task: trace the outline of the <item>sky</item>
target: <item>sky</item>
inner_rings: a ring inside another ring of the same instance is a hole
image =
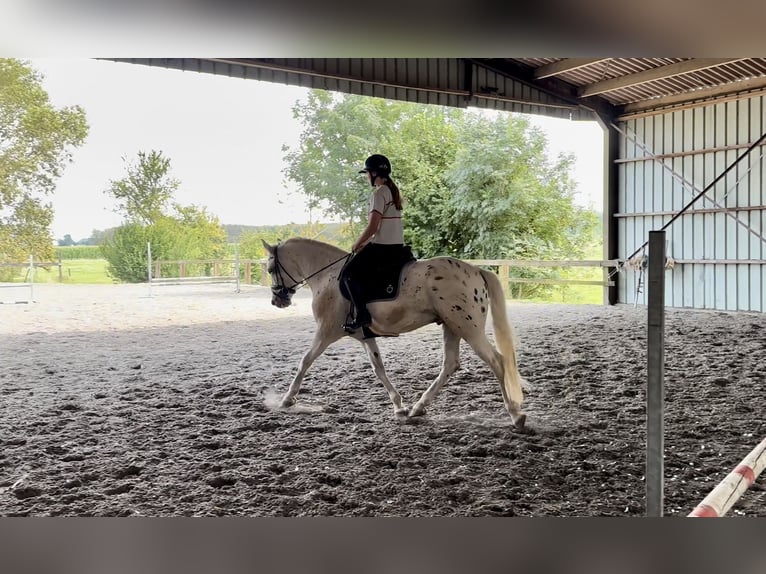
[[[283,145],[294,147],[299,143],[301,124],[292,117],[292,106],[306,96],[307,88],[131,64],[87,59],[44,59],[30,59],[31,65],[43,75],[43,85],[55,107],[80,105],[85,111],[90,130],[86,143],[74,150],[72,163],[67,165],[51,199],[55,211],[51,232],[56,240],[68,234],[76,241],[89,237],[92,231],[121,225],[121,216],[113,211],[114,203],[105,192],[111,180],[119,180],[126,174],[124,158],[133,163],[139,151],[159,150],[171,160],[171,175],[182,183],[175,197],[180,204],[204,206],[224,224],[265,225],[308,222],[310,217],[300,194],[284,179]],[[576,162],[572,173],[578,184],[577,204],[598,208],[602,205],[602,129],[594,122],[576,122],[530,115],[531,120],[548,134],[549,154],[574,153]],[[313,220],[324,220],[314,212]],[[399,182],[405,191],[407,182]]]

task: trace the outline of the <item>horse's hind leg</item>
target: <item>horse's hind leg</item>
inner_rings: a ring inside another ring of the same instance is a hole
[[[502,356],[491,344],[484,333],[476,332],[469,338],[465,338],[477,355],[489,365],[499,382],[505,406],[510,415],[513,422],[518,428],[523,428],[525,422],[526,416],[520,409],[518,405],[509,397],[504,384],[504,370]]]
[[[409,413],[411,417],[423,415],[427,406],[435,399],[444,384],[452,374],[459,369],[459,345],[461,338],[457,335],[445,324],[443,327],[443,352],[444,352],[442,369],[438,376],[413,406]]]
[[[386,389],[394,407],[395,415],[399,418],[407,417],[407,408],[403,406],[401,396],[396,390],[391,382],[388,378],[384,368],[379,348],[374,339],[368,339],[361,341],[365,347],[372,366],[377,377],[382,383]]]
[[[304,355],[301,360],[298,371],[281,401],[281,407],[288,407],[292,405],[296,402],[296,396],[299,392],[302,381],[306,373],[315,360],[325,351],[330,344],[338,340],[341,335],[334,335],[330,333],[325,333],[320,329],[315,334],[310,348]]]

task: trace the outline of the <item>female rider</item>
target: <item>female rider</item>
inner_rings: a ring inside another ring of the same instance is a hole
[[[352,302],[352,309],[344,329],[351,333],[368,324],[372,321],[361,290],[360,281],[377,262],[401,257],[404,244],[402,220],[402,199],[398,187],[391,178],[391,164],[385,156],[378,154],[373,154],[366,159],[364,167],[359,173],[366,173],[369,183],[373,188],[369,201],[368,224],[352,247],[352,257],[341,272],[340,280],[345,284]]]

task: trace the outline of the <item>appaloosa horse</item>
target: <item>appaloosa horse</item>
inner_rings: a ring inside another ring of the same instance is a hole
[[[446,381],[459,367],[459,346],[461,338],[466,340],[480,358],[488,364],[499,381],[505,405],[515,426],[520,429],[524,427],[526,416],[522,411],[522,380],[517,368],[514,335],[508,321],[504,296],[500,282],[495,274],[450,257],[438,257],[408,263],[403,270],[400,281],[398,297],[392,300],[369,302],[368,307],[372,317],[371,330],[380,336],[394,336],[435,322],[443,326],[444,357],[441,372],[409,411],[386,374],[375,338],[364,339],[361,330],[350,335],[342,328],[349,310],[349,303],[340,293],[338,275],[349,254],[334,246],[311,239],[292,238],[274,246],[263,242],[269,255],[268,270],[272,280],[272,304],[280,308],[289,307],[294,290],[307,283],[312,292],[312,308],[317,327],[312,344],[301,360],[298,371],[281,402],[283,408],[294,404],[303,378],[313,362],[334,342],[345,336],[356,338],[364,345],[375,373],[386,389],[393,404],[396,416],[402,418],[424,415],[427,405],[433,401]],[[489,310],[492,314],[494,333],[499,352],[492,346],[484,331]]]

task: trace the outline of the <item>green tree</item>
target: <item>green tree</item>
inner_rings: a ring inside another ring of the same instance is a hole
[[[89,237],[81,239],[78,243],[81,245],[99,245],[108,239],[112,237],[115,230],[115,228],[110,228],[105,230],[101,230],[93,229]]]
[[[492,117],[482,114],[467,114],[460,128],[461,147],[447,176],[454,193],[452,197],[453,217],[448,225],[454,244],[463,246],[458,255],[467,258],[510,259],[575,259],[584,257],[591,246],[594,231],[598,225],[597,214],[574,205],[575,184],[570,175],[574,158],[566,154],[550,161],[546,153],[547,143],[544,133],[531,127],[527,119],[519,115],[503,114]],[[516,269],[515,276],[525,278],[552,276],[561,272],[550,269]],[[518,284],[525,294],[540,296],[550,292],[552,287],[539,284]]]
[[[47,93],[42,86],[41,75],[26,63],[15,59],[0,59],[0,260],[13,261],[25,260],[30,254],[39,259],[51,260],[54,255],[52,235],[50,229],[54,210],[46,199],[54,192],[56,181],[71,158],[73,149],[82,144],[87,137],[88,129],[84,111],[78,106],[57,109],[51,104]]]
[[[394,178],[401,186],[405,203],[405,240],[420,258],[446,254],[467,258],[575,258],[582,255],[598,222],[595,215],[573,204],[575,186],[571,176],[572,158],[564,156],[549,161],[545,136],[522,116],[506,113],[497,115],[348,95],[339,97],[316,91],[293,111],[304,127],[298,149],[286,149],[286,176],[299,184],[299,190],[312,201],[323,201],[330,214],[339,215],[349,223],[352,237],[366,220],[368,190],[365,179],[355,175],[361,162],[370,153],[383,153],[392,160]]]
[[[318,223],[308,223],[310,224],[295,225],[291,224],[255,230],[249,230],[242,233],[238,240],[238,250],[240,259],[265,259],[268,255],[263,247],[262,240],[272,245],[293,237],[301,237],[314,238],[327,241],[323,234],[328,226]],[[252,265],[251,270],[251,278],[253,282],[260,282],[262,278],[261,265]]]
[[[151,243],[155,250],[161,249],[161,225],[152,227],[134,223],[128,223],[117,228],[111,238],[100,245],[101,254],[108,262],[107,271],[115,280],[132,283],[148,281],[147,250],[147,243]]]
[[[329,215],[339,217],[346,222],[356,221],[364,208],[365,195],[361,177],[357,174],[360,163],[374,149],[381,147],[379,135],[383,133],[382,123],[386,113],[386,101],[368,98],[350,97],[338,98],[329,92],[317,90],[311,92],[305,104],[297,103],[293,110],[294,117],[302,121],[304,128],[299,147],[294,150],[284,146],[286,163],[285,176],[300,184],[302,193],[307,197],[308,206],[312,209],[323,207]]]
[[[118,180],[112,180],[105,192],[117,200],[116,211],[124,216],[126,223],[115,230],[113,236],[102,239],[101,250],[108,263],[108,272],[117,280],[129,282],[147,281],[147,243],[151,244],[152,260],[210,259],[223,257],[226,253],[226,233],[217,217],[207,212],[206,208],[193,205],[185,206],[172,200],[181,183],[170,175],[171,163],[161,152],[153,150],[149,153],[139,152],[135,163],[125,160],[127,176]],[[163,275],[170,276],[179,271],[175,269],[163,270]]]
[[[449,225],[463,247],[461,255],[479,258],[569,258],[580,257],[592,230],[591,222],[573,202],[576,186],[570,175],[573,157],[564,155],[550,161],[546,154],[547,141],[543,132],[530,126],[529,121],[522,116],[503,114],[492,118],[482,114],[466,114],[460,129],[460,148],[447,175],[453,192],[454,221]]]
[[[164,157],[161,151],[152,150],[148,153],[139,150],[137,162],[131,162],[126,157],[122,158],[126,168],[127,176],[121,179],[110,181],[110,187],[104,192],[118,201],[114,211],[122,214],[126,217],[127,221],[145,224],[152,224],[166,213],[170,202],[181,183],[169,174],[171,163],[169,158]]]
[[[70,234],[65,234],[64,238],[58,240],[58,246],[73,246],[77,244],[78,243],[74,240],[73,240]]]
[[[193,205],[185,206],[174,204],[174,215],[168,219],[176,223],[175,234],[177,238],[172,252],[168,254],[173,258],[224,258],[227,253],[227,235],[217,216],[208,213],[206,208]]]
[[[344,236],[349,246],[367,219],[369,191],[366,179],[357,173],[365,158],[372,153],[384,153],[392,161],[394,178],[400,185],[407,208],[408,225],[405,236],[417,251],[425,255],[443,249],[445,239],[440,232],[439,217],[432,208],[444,201],[448,191],[443,180],[444,170],[451,164],[455,151],[455,124],[460,110],[351,95],[338,96],[319,90],[311,92],[306,102],[295,105],[293,115],[305,125],[296,149],[285,147],[286,177],[297,183],[312,209],[322,208],[328,215],[339,217],[345,224]]]

